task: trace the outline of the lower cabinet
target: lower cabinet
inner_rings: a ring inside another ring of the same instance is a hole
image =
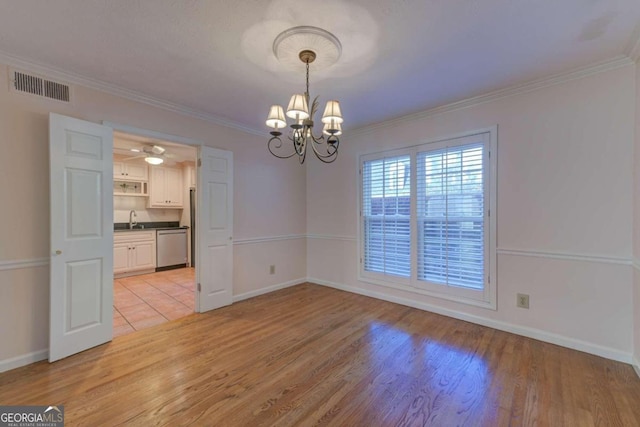
[[[127,231],[116,233],[114,237],[114,275],[147,270],[151,271],[155,270],[156,264],[156,235],[155,231]]]

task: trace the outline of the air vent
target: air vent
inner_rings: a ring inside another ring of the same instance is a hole
[[[64,102],[70,102],[70,86],[65,84],[49,80],[39,76],[14,70],[12,74],[13,77],[11,86],[14,91],[30,94],[46,98]]]

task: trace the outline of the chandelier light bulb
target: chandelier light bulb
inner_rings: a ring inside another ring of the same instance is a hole
[[[339,101],[335,100],[332,100],[327,102],[322,119],[322,122],[326,124],[334,121],[339,124],[343,122],[342,114],[340,108]]]
[[[291,97],[287,110],[287,116],[293,119],[299,120],[299,118],[303,120],[309,118],[309,111],[306,96],[301,94],[296,94]]]
[[[283,108],[279,105],[274,105],[270,107],[270,108],[268,117],[266,121],[266,125],[277,130],[286,127],[286,120],[284,114]]]
[[[333,120],[328,123],[323,124],[323,133],[327,135],[331,135],[338,136],[342,134],[341,124],[336,122],[337,121]]]

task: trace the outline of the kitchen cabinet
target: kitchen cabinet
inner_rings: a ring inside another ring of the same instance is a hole
[[[141,181],[148,181],[148,165],[143,161],[113,161],[113,170],[114,180]]]
[[[114,196],[141,196],[145,197],[148,196],[148,183],[141,181],[118,180],[114,180],[113,191]]]
[[[182,170],[179,168],[160,166],[152,166],[150,170],[149,193],[148,206],[152,208],[183,208],[183,178]]]
[[[155,231],[122,231],[114,234],[114,275],[127,275],[127,273],[149,271],[155,271],[156,263],[156,235]]]

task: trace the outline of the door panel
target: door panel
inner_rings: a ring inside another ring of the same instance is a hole
[[[82,238],[88,238],[92,237],[99,238],[102,234],[102,194],[101,190],[103,174],[98,171],[91,171],[66,168],[65,173],[66,174],[65,181],[67,185],[66,191],[67,233],[67,239]]]
[[[200,170],[198,188],[202,189],[199,193],[198,238],[199,258],[198,279],[201,286],[197,302],[200,312],[202,312],[231,304],[233,293],[233,247],[232,243],[233,223],[233,157],[231,152],[202,146],[200,152]]]
[[[215,203],[210,207],[209,218],[209,230],[225,231],[227,227],[227,206],[224,204],[219,204]],[[209,193],[209,200],[227,200],[227,183],[210,183],[206,186]]]
[[[66,286],[65,292],[67,296],[66,304],[70,309],[68,310],[64,333],[66,334],[82,328],[91,326],[100,323],[102,317],[101,308],[102,304],[101,281],[102,259],[94,259],[67,263]]]
[[[112,151],[113,147],[112,130],[107,127],[51,113],[49,123],[51,248],[50,269],[50,341],[49,358],[51,362],[111,340],[112,336],[113,265],[114,250],[113,243]]]

